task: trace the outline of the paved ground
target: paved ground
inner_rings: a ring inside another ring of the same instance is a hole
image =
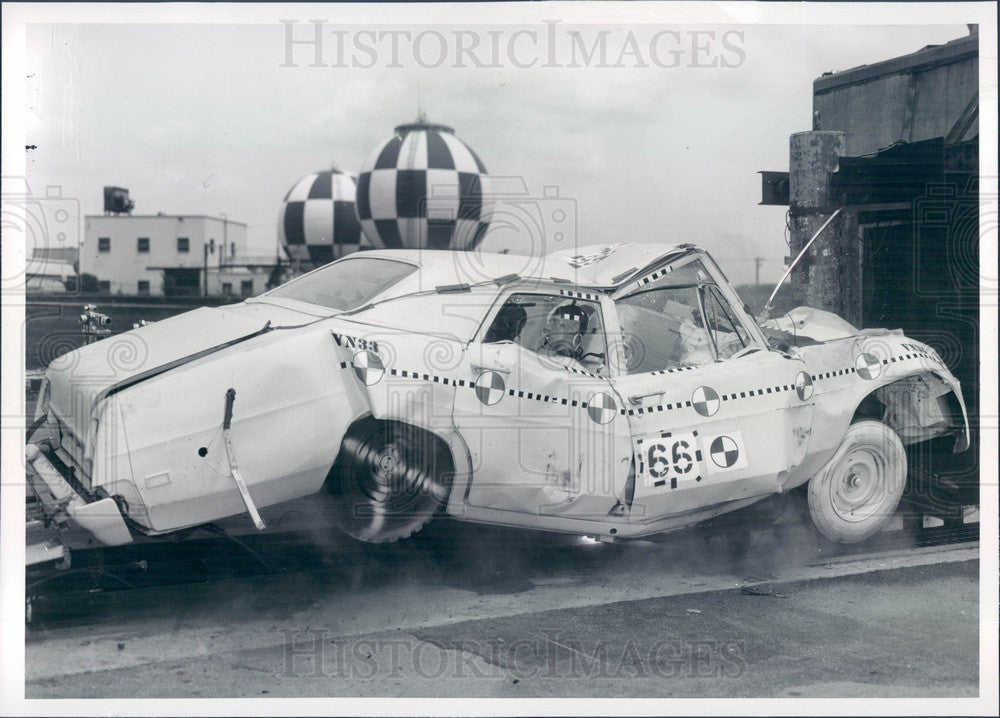
[[[318,571],[304,575],[249,578],[152,590],[110,599],[105,611],[40,623],[29,632],[26,663],[27,697],[388,696],[623,696],[634,697],[775,696],[970,696],[978,694],[978,549],[972,548],[910,552],[810,566],[808,560],[776,567],[699,565],[670,558],[675,547],[666,544],[620,547],[582,546],[578,557],[553,568],[553,554],[519,563],[518,574],[487,583],[462,582],[469,566],[435,569],[408,555],[389,573]]]

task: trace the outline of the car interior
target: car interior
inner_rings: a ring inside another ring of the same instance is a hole
[[[513,294],[506,301],[499,311],[485,334],[484,343],[513,342],[526,349],[544,356],[546,347],[548,319],[554,309],[569,302],[579,309],[586,317],[586,327],[579,337],[572,352],[560,351],[551,353],[567,359],[593,373],[606,374],[607,354],[604,327],[598,303],[586,300],[569,300],[565,297],[540,294]]]

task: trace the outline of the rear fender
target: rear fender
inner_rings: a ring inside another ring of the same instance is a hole
[[[105,399],[99,409],[92,449],[92,486],[125,498],[131,517],[150,533],[163,533],[243,513],[247,510],[231,474],[222,429],[226,392],[232,387],[236,393],[231,429],[233,446],[255,504],[262,508],[318,491],[334,459],[344,432],[354,418],[367,410],[365,403],[342,378],[327,330],[318,328],[272,333],[135,384]]]
[[[463,491],[470,474],[469,453],[454,424],[455,392],[460,391],[474,391],[473,381],[459,374],[466,345],[451,338],[402,332],[355,323],[339,322],[331,331],[331,340],[336,348],[340,371],[344,378],[344,384],[364,398],[369,407],[371,416],[378,420],[402,422],[426,430],[443,440],[451,451],[455,473],[454,489]]]

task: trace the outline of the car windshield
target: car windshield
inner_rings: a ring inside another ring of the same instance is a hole
[[[351,257],[333,263],[280,286],[265,295],[274,298],[284,298],[338,310],[349,310],[363,305],[415,271],[417,267],[413,264],[380,258]]]

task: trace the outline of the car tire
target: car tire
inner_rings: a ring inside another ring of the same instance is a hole
[[[827,464],[808,483],[808,504],[812,520],[820,532],[829,539],[841,543],[855,543],[870,537],[890,522],[898,505],[906,484],[907,462],[905,450],[897,434],[888,426],[878,421],[862,420],[850,425],[840,446]]]
[[[370,543],[385,543],[408,537],[429,522],[448,495],[453,471],[449,453],[434,436],[420,429],[402,423],[365,420],[354,426],[344,438],[336,461],[327,479],[327,489],[335,495],[335,520],[338,528],[355,539]]]

